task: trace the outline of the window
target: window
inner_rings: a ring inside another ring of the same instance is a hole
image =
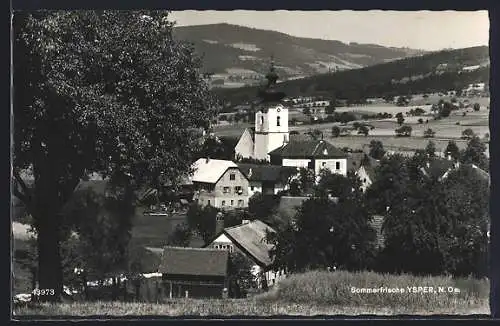
[[[277,116],[277,126],[280,126],[280,118],[281,120],[280,116]]]
[[[227,201],[223,200],[222,199],[221,206],[225,206],[226,202]]]
[[[260,118],[260,124],[262,125],[264,122],[264,118],[262,115]]]
[[[236,186],[235,189],[235,193],[241,195],[242,193],[242,187],[240,186]]]
[[[230,192],[230,187],[223,187],[223,193],[227,194],[228,193]]]
[[[326,166],[326,162],[322,162],[322,167],[325,167]]]
[[[235,205],[234,204],[234,200],[231,200],[230,203],[231,206]]]
[[[235,180],[235,175],[236,174],[232,173],[230,175],[230,180],[233,181]]]
[[[336,169],[339,170],[340,168],[340,162],[336,162]]]
[[[207,200],[207,205],[210,206],[211,204],[210,200]]]
[[[365,177],[363,180],[363,183],[366,183],[367,179]]]
[[[254,186],[252,186],[250,187],[251,191],[254,191]]]

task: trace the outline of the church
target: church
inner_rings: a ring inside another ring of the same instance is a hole
[[[259,91],[260,102],[255,113],[255,123],[253,128],[246,128],[235,146],[235,159],[244,158],[251,158],[257,160],[265,160],[275,165],[310,168],[317,175],[322,168],[329,168],[332,172],[347,175],[347,154],[335,147],[325,140],[290,140],[288,121],[289,108],[282,101],[286,94],[276,90],[276,82],[279,78],[275,70],[274,64],[272,61],[270,70],[266,77],[267,83],[263,89]]]

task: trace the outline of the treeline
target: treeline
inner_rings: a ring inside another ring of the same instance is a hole
[[[483,67],[475,71],[464,73],[458,73],[462,66],[472,64],[477,64],[488,58],[488,47],[475,47],[466,49],[439,52],[417,57],[409,58],[359,69],[338,72],[333,74],[324,74],[302,79],[284,82],[278,85],[278,89],[285,92],[289,96],[316,96],[320,95],[333,98],[349,100],[355,102],[365,98],[405,95],[409,94],[441,92],[465,88],[469,84],[489,80],[489,67]],[[254,100],[256,95],[256,87],[247,87],[238,89],[222,90],[215,92],[219,97],[232,103],[239,103]],[[436,73],[436,68],[440,63],[453,62],[454,69],[450,68],[440,73]],[[410,79],[405,82],[399,82],[404,79]]]
[[[375,181],[366,192],[361,191],[360,180],[351,172],[347,177],[324,172],[318,185],[313,186],[313,196],[303,203],[292,220],[281,227],[277,234],[269,234],[267,239],[276,245],[271,254],[275,257],[275,268],[295,272],[317,269],[337,268],[350,271],[369,270],[394,273],[410,273],[420,275],[448,274],[454,276],[469,276],[482,277],[487,275],[487,255],[489,219],[489,181],[479,176],[476,169],[467,164],[474,155],[464,154],[469,158],[461,158],[462,164],[443,179],[423,172],[422,168],[436,159],[433,146],[429,145],[425,150],[419,151],[414,157],[408,158],[398,155],[381,158],[379,167],[375,168]],[[373,222],[376,215],[384,221],[378,231]],[[383,245],[378,244],[377,231],[383,241]]]

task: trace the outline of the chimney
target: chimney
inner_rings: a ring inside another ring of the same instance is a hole
[[[208,156],[206,159],[206,163],[209,163],[210,159]]]
[[[248,178],[251,178],[253,172],[252,168],[250,168],[248,174]]]

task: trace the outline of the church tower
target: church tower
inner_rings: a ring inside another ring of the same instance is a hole
[[[277,92],[275,88],[276,82],[279,77],[276,73],[273,60],[271,60],[270,72],[266,75],[267,83],[264,89],[259,92],[259,96],[261,101],[255,114],[255,137],[253,158],[261,160],[269,160],[268,153],[281,146],[289,141],[288,118],[288,108],[283,105],[282,100],[286,95],[282,92]]]

